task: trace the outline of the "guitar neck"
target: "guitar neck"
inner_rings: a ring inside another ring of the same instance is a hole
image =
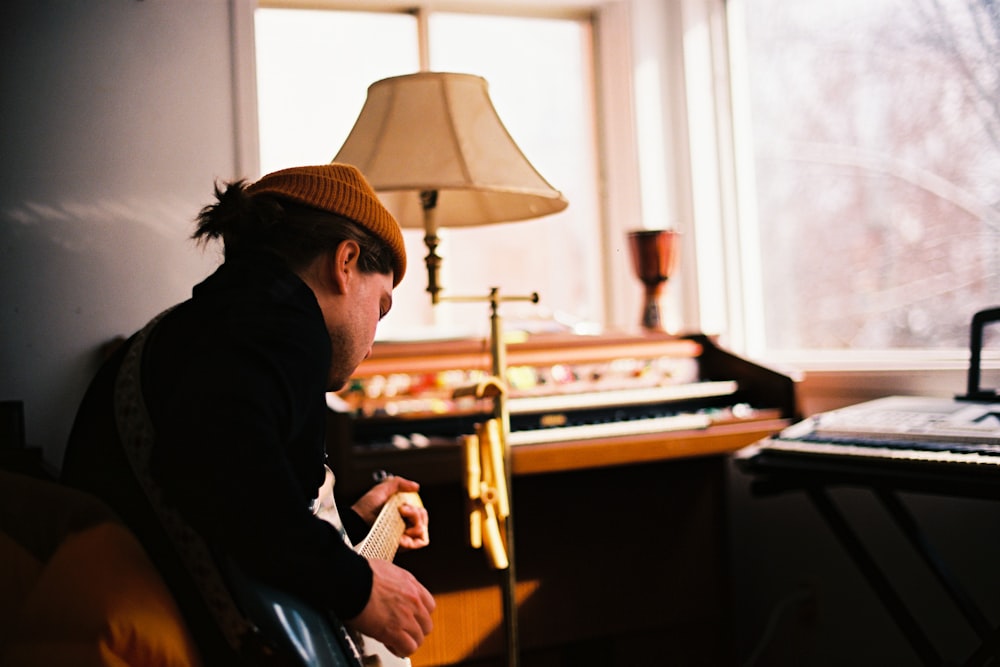
[[[419,495],[413,492],[399,492],[392,496],[384,505],[372,526],[367,536],[355,548],[356,552],[370,560],[374,559],[392,561],[398,548],[399,540],[406,528],[405,523],[399,513],[399,507],[404,504],[419,506],[423,505]]]

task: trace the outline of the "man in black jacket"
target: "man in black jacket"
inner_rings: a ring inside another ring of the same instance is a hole
[[[248,629],[227,591],[234,571],[334,613],[353,630],[378,639],[398,656],[413,654],[431,628],[432,596],[410,573],[386,561],[367,561],[351,549],[344,536],[358,541],[392,493],[418,489],[413,481],[393,477],[379,484],[331,523],[315,516],[318,495],[330,472],[325,465],[326,392],[340,389],[371,350],[377,323],[392,306],[392,291],[405,273],[406,255],[399,226],[358,171],[344,164],[285,169],[250,184],[236,182],[216,191],[217,202],[201,210],[194,238],[223,240],[226,259],[216,272],[194,288],[191,298],[158,316],[120,348],[98,373],[80,407],[63,462],[63,480],[104,498],[140,537],[174,592],[210,665],[246,650]],[[426,510],[404,504],[400,511],[408,525],[399,546],[414,549],[428,544]]]

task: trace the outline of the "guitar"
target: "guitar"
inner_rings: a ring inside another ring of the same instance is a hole
[[[370,561],[374,559],[392,561],[398,548],[399,540],[406,528],[405,523],[399,512],[400,506],[404,504],[421,507],[423,503],[416,492],[397,492],[384,505],[365,538],[355,547],[355,551]],[[411,663],[408,658],[400,658],[389,651],[380,641],[357,633],[354,638],[365,667],[410,667]]]
[[[280,664],[300,664],[305,667],[410,667],[410,660],[393,655],[380,641],[350,631],[335,618],[296,597],[262,583],[246,575],[230,558],[224,562],[231,592],[245,615],[257,628],[264,644],[272,647],[288,661]],[[405,530],[405,523],[399,513],[399,508],[403,503],[422,507],[420,496],[413,492],[398,492],[385,503],[364,540],[354,548],[356,552],[368,559],[392,560],[398,548],[399,539]],[[332,473],[330,473],[328,491],[319,507],[314,510],[315,515],[339,528],[340,522],[332,496]],[[266,655],[273,655],[268,648]]]

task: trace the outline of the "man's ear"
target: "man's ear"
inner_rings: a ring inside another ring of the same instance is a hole
[[[358,262],[361,249],[357,242],[352,240],[344,240],[337,247],[332,256],[328,269],[332,283],[340,293],[347,293],[351,280],[358,272]]]

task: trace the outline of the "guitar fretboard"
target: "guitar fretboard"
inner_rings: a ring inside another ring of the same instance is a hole
[[[404,504],[420,506],[421,502],[418,494],[410,492],[400,492],[391,497],[384,505],[368,534],[356,548],[356,552],[368,559],[374,559],[392,561],[398,548],[399,539],[405,530],[405,523],[399,513],[399,507]]]

